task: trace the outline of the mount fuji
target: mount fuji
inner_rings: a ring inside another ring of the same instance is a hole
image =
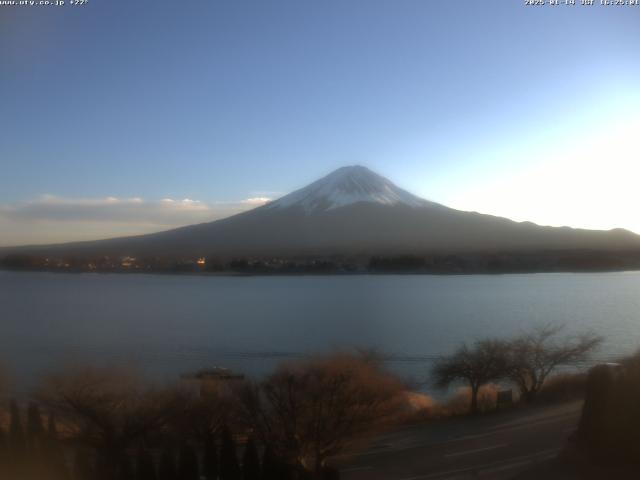
[[[261,256],[368,255],[402,255],[477,252],[526,252],[584,250],[611,251],[640,248],[640,236],[621,229],[603,231],[539,226],[529,222],[515,222],[505,218],[456,210],[418,197],[400,188],[387,179],[362,166],[351,166],[341,168],[305,187],[255,209],[220,220],[139,236],[87,242],[79,242],[39,247],[23,247],[20,252],[53,255],[57,254],[127,256],[208,257]]]

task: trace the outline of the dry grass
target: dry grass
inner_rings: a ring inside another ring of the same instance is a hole
[[[469,387],[459,387],[452,396],[441,402],[426,394],[421,394],[413,392],[407,393],[407,403],[409,407],[409,412],[404,420],[409,423],[467,415],[470,413],[469,408],[471,395],[471,391]],[[503,389],[494,384],[489,384],[482,387],[479,392],[478,403],[480,413],[485,413],[495,411],[496,407],[497,392]]]

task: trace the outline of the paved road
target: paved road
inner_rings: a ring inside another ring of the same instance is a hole
[[[456,419],[425,426],[414,426],[382,437],[366,451],[344,461],[341,471],[343,480],[434,480],[457,479],[509,479],[519,472],[539,462],[556,456],[577,424],[580,415],[581,401],[557,406],[523,409],[483,416],[473,419]]]

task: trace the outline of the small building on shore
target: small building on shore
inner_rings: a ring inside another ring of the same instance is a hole
[[[222,393],[230,393],[232,389],[239,385],[245,379],[245,375],[236,373],[227,368],[221,367],[213,367],[209,368],[203,368],[193,372],[186,373],[181,375],[181,380],[187,387],[192,388],[201,396],[205,396],[209,394]]]

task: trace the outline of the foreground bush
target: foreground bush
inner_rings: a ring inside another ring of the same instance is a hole
[[[339,354],[286,365],[259,384],[226,380],[186,381],[181,385],[155,387],[122,370],[85,368],[65,371],[46,378],[36,396],[38,403],[7,405],[6,422],[0,422],[0,478],[16,480],[267,480],[338,479],[340,473],[327,464],[327,460],[397,419],[407,404],[405,388],[396,378],[382,370],[372,358],[357,355]],[[44,422],[41,411],[48,413],[48,421]]]
[[[396,378],[382,370],[377,362],[353,355],[344,354],[314,359],[301,363],[285,365],[260,384],[249,386],[243,393],[243,403],[247,417],[264,443],[279,457],[303,471],[310,472],[315,479],[328,476],[326,463],[329,458],[339,454],[359,440],[374,433],[396,418],[405,405],[404,388]]]

